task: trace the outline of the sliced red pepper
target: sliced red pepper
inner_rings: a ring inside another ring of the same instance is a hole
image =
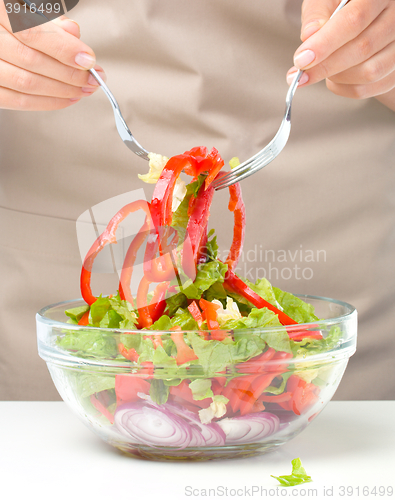
[[[142,393],[148,395],[150,388],[150,383],[139,376],[135,376],[131,374],[119,374],[115,376],[115,390],[117,401],[117,407],[123,403],[139,401],[141,400],[138,395],[138,393]]]
[[[205,300],[205,299],[201,298],[199,302],[199,304],[201,308],[204,312],[205,318],[207,322],[208,329],[211,330],[219,329],[219,324],[217,320],[217,311],[220,307],[220,306],[211,302]]]
[[[196,302],[197,301],[193,301],[188,305],[188,309],[194,319],[198,325],[199,329],[200,328],[203,322],[203,318],[200,310]]]
[[[266,374],[263,374],[256,377],[251,381],[249,387],[245,388],[243,393],[240,394],[240,414],[243,415],[250,413],[255,403],[259,397],[264,391],[268,387],[269,387],[273,380],[279,373],[270,373]]]
[[[192,406],[189,408],[196,412],[201,408],[206,408],[211,405],[212,399],[210,398],[206,398],[202,400],[194,400],[192,392],[186,380],[184,380],[177,386],[171,386],[169,391],[172,396],[176,398],[176,402],[179,402],[182,406],[186,406],[185,402]]]
[[[136,362],[138,361],[139,355],[135,349],[133,348],[129,349],[129,350],[125,347],[123,343],[119,343],[118,346],[118,350],[120,353],[122,355],[127,359],[131,361]]]
[[[237,293],[241,295],[252,303],[255,307],[260,308],[266,307],[277,315],[281,324],[286,325],[298,324],[297,322],[288,316],[282,311],[277,308],[254,292],[248,285],[229,269],[226,274],[225,279],[224,286],[228,289]]]
[[[193,211],[189,218],[186,230],[191,243],[193,255],[193,260],[196,267],[202,239],[207,231],[207,224],[210,213],[209,211],[212,201],[214,193],[214,188],[210,186],[207,190],[202,185],[195,200]],[[184,252],[183,267],[187,267],[187,263],[185,261],[185,254]]]
[[[141,280],[138,288],[136,301],[139,314],[139,324],[144,328],[149,328],[153,322],[151,317],[149,308],[147,304],[147,296],[149,292],[149,287],[150,283],[144,276]]]
[[[172,332],[171,334],[171,338],[175,344],[177,349],[177,353],[176,360],[178,365],[181,365],[190,361],[194,360],[198,358],[191,347],[186,344],[184,339],[184,335],[179,326],[174,326],[176,327],[171,328]]]
[[[297,329],[293,329],[288,331],[289,338],[295,341],[300,341],[306,338],[316,339],[320,340],[324,338],[323,337],[321,331],[317,330],[309,330],[303,329],[301,330]],[[312,325],[313,327],[316,326],[318,329],[318,325]]]
[[[261,401],[271,403],[277,403],[289,401],[292,397],[291,393],[289,392],[285,392],[279,395],[268,395],[262,394],[258,399]]]
[[[291,393],[292,397],[287,401],[281,402],[277,401],[280,406],[289,411],[293,411],[297,416],[307,412],[319,399],[320,388],[311,383],[307,383],[305,380],[293,374],[287,381],[287,392]]]
[[[237,365],[237,369],[243,373],[254,373],[258,374],[261,372],[266,371],[266,363],[273,358],[276,352],[273,348],[268,348],[264,353],[248,360],[242,363]]]
[[[86,311],[80,319],[78,323],[78,325],[85,326],[89,324],[89,316],[90,310]]]
[[[122,208],[110,221],[102,235],[97,238],[93,244],[85,257],[81,272],[80,285],[82,297],[89,305],[93,304],[97,299],[92,293],[91,286],[91,275],[93,263],[95,259],[102,249],[109,243],[116,243],[116,238],[115,234],[118,226],[129,214],[141,209],[145,211],[148,218],[150,215],[149,204],[143,200],[139,200],[131,203]]]

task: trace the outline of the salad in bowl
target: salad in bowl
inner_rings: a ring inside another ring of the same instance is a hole
[[[352,306],[332,299],[293,295],[273,286],[264,278],[252,283],[234,273],[241,254],[245,231],[245,209],[239,184],[231,185],[228,209],[234,217],[233,239],[227,259],[219,260],[216,236],[208,228],[210,206],[215,192],[211,182],[222,175],[223,161],[217,151],[199,147],[168,159],[151,154],[150,172],[140,178],[156,184],[151,202],[134,201],[118,211],[92,245],[83,262],[80,280],[82,299],[46,307],[37,315],[39,353],[46,362],[57,389],[62,397],[91,429],[110,444],[133,456],[162,460],[231,458],[261,453],[284,443],[302,431],[324,407],[336,391],[350,356],[356,351],[357,313]],[[129,244],[120,273],[118,290],[108,296],[94,296],[91,285],[94,261],[106,246],[116,243],[117,228],[124,219],[138,211],[144,212],[144,223]],[[131,281],[140,252],[143,252],[143,272],[136,291],[132,292]],[[179,179],[182,171],[192,178],[188,185]]]

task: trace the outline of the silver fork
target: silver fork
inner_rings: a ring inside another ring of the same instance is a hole
[[[291,126],[291,111],[292,101],[296,91],[300,79],[304,72],[299,69],[290,87],[286,96],[286,108],[284,117],[277,133],[271,142],[259,152],[235,168],[227,174],[213,181],[212,186],[217,190],[226,188],[248,177],[266,166],[270,163],[281,153],[287,142],[290,134]],[[330,19],[342,9],[347,4],[349,0],[342,0],[337,8],[332,15]]]
[[[114,96],[109,89],[106,84],[95,70],[91,68],[90,72],[99,84],[111,103],[114,113],[117,130],[121,138],[130,150],[140,157],[148,161],[149,161],[148,155],[148,151],[142,147],[139,143],[134,137],[128,127],[121,113],[120,108],[117,101]]]

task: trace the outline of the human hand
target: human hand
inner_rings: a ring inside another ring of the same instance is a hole
[[[339,0],[304,0],[302,8],[302,44],[297,50],[294,57],[294,67],[287,72],[287,82],[291,83],[298,69],[305,70],[300,82],[300,86],[310,85],[325,79],[328,89],[337,95],[357,99],[362,99],[379,96],[389,98],[385,104],[395,110],[395,0],[352,0],[328,22],[329,18],[339,4]]]
[[[99,88],[96,81],[87,70],[93,67],[100,72],[100,76],[105,80],[105,75],[103,69],[95,63],[95,55],[92,49],[79,40],[79,25],[63,16],[55,20],[33,28],[13,34],[9,22],[4,3],[0,1],[0,108],[18,110],[52,110],[65,108],[79,101],[82,97],[91,95]]]

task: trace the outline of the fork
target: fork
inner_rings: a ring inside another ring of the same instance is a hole
[[[99,84],[109,100],[113,109],[115,118],[116,125],[118,133],[123,141],[127,146],[133,152],[140,157],[148,161],[149,161],[148,152],[146,149],[144,149],[134,137],[128,127],[121,113],[120,108],[117,101],[112,93],[106,84],[95,70],[91,68],[90,72]]]
[[[299,69],[286,95],[286,107],[285,114],[279,129],[272,141],[264,148],[256,154],[235,168],[227,174],[213,181],[212,185],[217,191],[228,187],[248,177],[266,166],[270,163],[281,153],[287,142],[290,134],[291,126],[291,113],[292,101],[296,91],[300,79],[305,71]],[[347,4],[349,0],[342,0],[337,8],[332,15],[330,19],[342,9]]]

